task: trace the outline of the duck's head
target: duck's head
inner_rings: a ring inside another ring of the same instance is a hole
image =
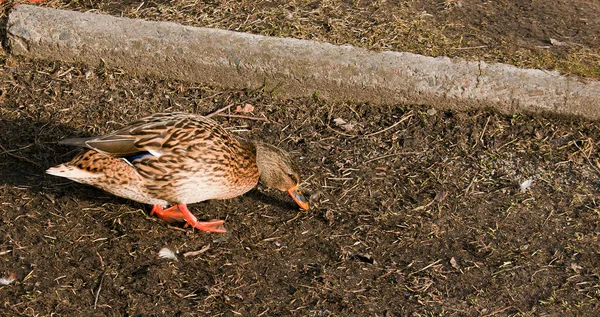
[[[256,159],[259,171],[259,180],[265,187],[272,188],[287,192],[300,207],[305,210],[309,210],[309,203],[298,189],[300,181],[299,175],[291,158],[288,153],[274,146],[260,142],[255,142],[256,150]]]

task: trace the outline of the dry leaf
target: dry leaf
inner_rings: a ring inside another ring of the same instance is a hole
[[[356,124],[348,123],[343,119],[341,118],[336,118],[333,120],[335,124],[343,129],[348,132],[353,130],[355,125]]]
[[[346,122],[344,119],[340,118],[336,118],[333,120],[336,125],[340,126],[347,123]]]
[[[250,104],[245,104],[243,107],[239,106],[238,105],[234,111],[234,112],[239,113],[249,113],[254,111],[254,107]]]

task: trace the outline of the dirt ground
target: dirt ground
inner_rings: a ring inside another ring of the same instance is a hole
[[[132,77],[119,70],[12,58],[2,51],[0,77],[0,278],[14,282],[0,287],[0,316],[17,316],[591,316],[600,312],[600,154],[600,132],[596,121],[521,114],[508,116],[485,110],[457,112],[417,105],[333,104],[311,98],[282,101],[261,90],[224,91],[191,83]],[[418,52],[508,61],[519,65],[548,67],[595,77],[598,73],[598,43],[600,6],[593,1],[421,1],[404,2],[292,1],[287,6],[265,1],[223,2],[72,2],[48,1],[45,5],[151,19],[167,17],[172,21],[259,33],[350,43],[376,49],[412,50]],[[300,211],[286,194],[259,188],[239,198],[195,204],[189,209],[201,219],[226,219],[227,234],[210,234],[169,225],[149,215],[149,206],[114,197],[97,189],[43,174],[46,168],[71,159],[78,150],[55,143],[62,138],[103,134],[141,116],[161,111],[184,111],[207,114],[228,105],[238,106],[253,105],[254,111],[245,115],[263,120],[217,117],[218,122],[241,137],[259,139],[289,150],[298,160],[303,178],[302,190],[312,198],[311,210]],[[412,12],[427,12],[417,19],[434,22],[411,24],[401,19]],[[177,260],[160,259],[157,252],[165,247],[176,252]],[[413,28],[407,31],[416,44],[401,38],[407,23]],[[390,24],[400,30],[396,35],[385,31]],[[549,37],[562,42],[576,44],[550,45]],[[452,49],[460,36],[463,49]],[[529,188],[520,187],[526,180],[534,180]],[[193,251],[204,251],[192,256],[183,255]]]

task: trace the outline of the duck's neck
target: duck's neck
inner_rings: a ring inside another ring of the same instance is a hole
[[[252,141],[256,149],[256,163],[258,168],[260,181],[262,184],[268,187],[274,187],[284,181],[282,178],[282,171],[292,164],[289,155],[284,151],[272,145],[257,141]]]
[[[256,164],[258,168],[260,176],[261,172],[265,170],[265,162],[268,150],[268,145],[262,142],[253,140],[249,142],[252,146],[254,149]]]

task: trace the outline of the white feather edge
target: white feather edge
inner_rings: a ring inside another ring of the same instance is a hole
[[[63,164],[47,169],[45,173],[52,175],[72,179],[91,178],[100,177],[104,175],[103,173],[93,173],[73,167],[68,167]]]
[[[152,155],[156,157],[159,157],[163,155],[163,152],[159,150],[155,150],[150,149],[146,150]]]

